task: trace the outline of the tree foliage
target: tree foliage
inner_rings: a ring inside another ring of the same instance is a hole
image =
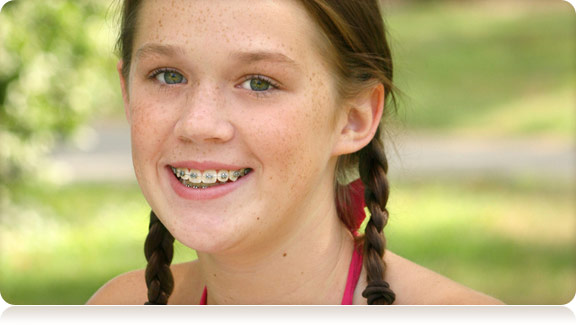
[[[39,178],[48,170],[48,161],[44,158],[58,139],[72,139],[84,123],[95,113],[103,113],[118,109],[120,102],[114,57],[115,25],[113,8],[109,1],[93,0],[76,1],[72,0],[30,1],[17,0],[6,4],[0,15],[0,193],[5,199],[9,194],[11,185]]]

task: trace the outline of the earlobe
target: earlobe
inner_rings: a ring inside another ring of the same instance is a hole
[[[347,108],[347,112],[344,118],[345,120],[341,125],[339,137],[334,147],[333,155],[337,156],[352,153],[358,151],[368,144],[374,136],[380,123],[382,116],[384,107],[385,93],[383,85],[379,84],[362,93],[351,101]]]
[[[123,74],[123,61],[119,60],[117,64],[117,70],[119,77],[120,81],[123,100],[125,113],[127,119],[130,123],[131,119],[129,107],[129,97],[127,85],[126,80]]]

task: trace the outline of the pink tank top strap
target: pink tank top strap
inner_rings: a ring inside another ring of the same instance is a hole
[[[199,305],[207,305],[207,287],[205,286],[203,290],[203,291]]]
[[[362,269],[363,257],[361,251],[360,252],[361,247],[354,248],[352,259],[349,268],[348,275],[346,283],[345,291],[342,300],[341,305],[352,305],[353,303],[354,292],[358,282]]]

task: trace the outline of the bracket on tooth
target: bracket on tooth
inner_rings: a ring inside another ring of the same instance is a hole
[[[224,183],[229,180],[229,171],[225,170],[220,170],[219,172],[218,170],[217,178],[219,182]]]
[[[173,173],[183,182],[181,183],[194,189],[210,187],[199,184],[213,184],[218,181],[224,183],[229,180],[232,181],[236,181],[239,177],[244,176],[251,172],[252,168],[246,168],[238,170],[224,170],[214,171],[216,170],[201,171],[193,169],[179,169],[171,166]]]

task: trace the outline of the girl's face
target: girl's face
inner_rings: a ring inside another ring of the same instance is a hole
[[[123,82],[125,104],[131,127],[133,161],[137,178],[148,202],[171,233],[187,246],[206,252],[236,251],[286,236],[314,224],[313,216],[326,212],[323,208],[333,206],[333,178],[336,159],[333,148],[338,140],[339,128],[345,119],[336,99],[334,80],[317,44],[321,40],[319,30],[303,8],[295,1],[263,1],[243,0],[227,1],[151,0],[144,2],[139,14],[129,79]]]

